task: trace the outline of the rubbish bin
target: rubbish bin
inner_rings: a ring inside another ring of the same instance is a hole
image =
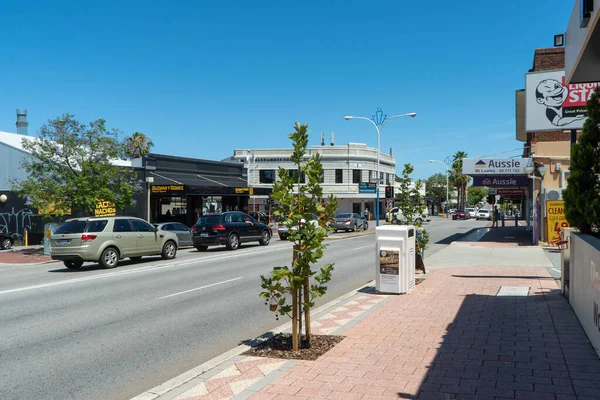
[[[57,223],[48,223],[44,225],[44,255],[50,255],[50,237],[53,232],[61,225]]]
[[[384,225],[376,228],[376,290],[383,293],[402,294],[406,294],[412,291],[415,286],[415,242],[416,230],[415,226],[410,225],[406,226],[400,225]]]

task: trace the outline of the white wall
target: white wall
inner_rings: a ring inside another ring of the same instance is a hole
[[[600,80],[600,70],[597,65],[600,65],[600,54],[592,50],[592,44],[587,41],[591,36],[595,36],[595,39],[590,39],[590,42],[594,41],[597,46],[600,39],[600,27],[597,22],[600,18],[600,1],[594,0],[594,9],[592,13],[587,27],[580,28],[580,0],[576,0],[574,5],[569,21],[566,33],[565,46],[565,63],[566,79],[568,83],[579,82],[596,82]]]
[[[570,260],[569,275],[570,279],[569,288],[569,301],[588,337],[592,345],[600,357],[600,239],[574,232],[571,232],[570,251]],[[596,312],[596,318],[593,316]]]

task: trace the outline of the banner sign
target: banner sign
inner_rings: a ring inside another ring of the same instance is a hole
[[[108,201],[101,200],[97,200],[94,212],[95,217],[102,217],[115,216],[116,214],[116,207],[115,203]]]
[[[500,158],[496,159],[480,158],[472,158],[470,159],[463,159],[463,174],[472,176],[479,175],[489,176],[490,175],[526,175],[525,168],[530,161],[530,159],[524,158]]]
[[[560,241],[560,235],[562,228],[568,228],[569,226],[564,214],[564,200],[547,200],[546,203],[547,217],[548,243],[554,243]]]
[[[506,196],[520,196],[525,194],[525,189],[497,189],[496,195]]]
[[[175,192],[181,192],[185,191],[185,186],[183,185],[152,185],[151,188],[151,193],[155,193],[168,194]]]
[[[359,193],[370,193],[375,194],[376,192],[376,183],[374,183],[360,182],[359,185],[358,190],[359,188]]]
[[[238,194],[245,194],[252,195],[254,194],[253,189],[254,188],[235,188],[235,193]]]
[[[503,175],[493,176],[473,176],[473,186],[501,187],[527,187],[527,177],[523,175],[517,176],[507,176]]]
[[[546,72],[530,73],[526,74],[526,131],[560,130],[581,129],[586,118],[586,103],[592,93],[599,83],[565,84],[565,70],[559,70]]]

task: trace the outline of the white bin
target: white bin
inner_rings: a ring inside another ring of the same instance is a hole
[[[406,226],[402,225],[384,225],[376,228],[376,290],[383,293],[404,294],[410,293],[415,287],[415,251],[416,230],[415,226],[410,225]]]

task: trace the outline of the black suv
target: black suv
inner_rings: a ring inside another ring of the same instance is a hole
[[[235,250],[244,242],[257,241],[262,245],[268,245],[272,236],[271,229],[265,224],[258,222],[248,215],[242,212],[223,212],[225,213],[208,215],[200,217],[197,222],[192,228],[193,240],[194,247],[200,251],[206,251],[209,246],[224,245],[230,250]]]

